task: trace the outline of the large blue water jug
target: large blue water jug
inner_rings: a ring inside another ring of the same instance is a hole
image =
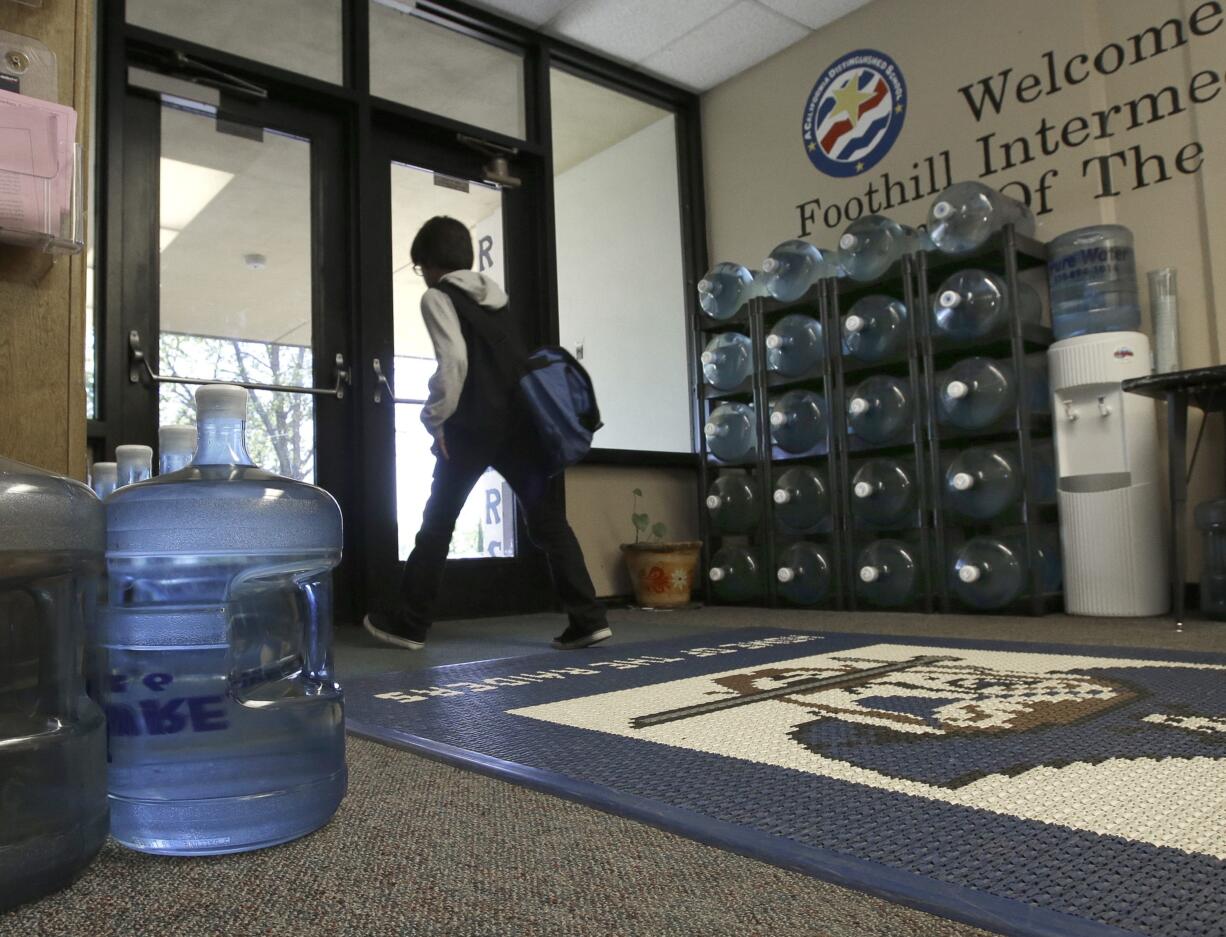
[[[1004,279],[989,271],[969,269],[954,274],[942,283],[936,293],[931,320],[934,340],[961,342],[1007,336],[1010,328],[1010,304],[1008,287]],[[1018,282],[1019,316],[1023,323],[1037,323],[1041,321],[1042,304],[1038,293],[1028,283]]]
[[[882,276],[905,254],[922,249],[928,244],[927,239],[914,229],[881,215],[873,214],[860,217],[848,226],[839,240],[838,262],[842,271],[854,280],[870,282]]]
[[[831,585],[831,562],[828,549],[818,544],[806,541],[799,541],[782,550],[777,562],[776,575],[779,594],[792,604],[803,606],[815,605],[826,600],[830,593]]]
[[[981,521],[994,519],[1020,502],[1024,488],[1019,447],[990,445],[970,448],[958,453],[950,462],[945,472],[943,483],[945,504],[955,513],[965,518]],[[1030,496],[1035,503],[1050,503],[1056,500],[1056,482],[1053,447],[1050,442],[1035,440],[1031,448],[1031,474],[1029,488]]]
[[[919,563],[919,553],[911,543],[893,539],[884,539],[871,542],[857,556],[855,588],[858,596],[878,607],[898,607],[908,605],[919,597],[921,590],[921,571]]]
[[[780,527],[791,532],[800,533],[812,531],[825,522],[830,514],[829,494],[820,474],[815,468],[805,465],[791,467],[782,472],[776,481],[772,496],[775,507],[775,518]]]
[[[775,247],[762,264],[762,285],[765,293],[782,302],[792,302],[804,295],[807,290],[820,279],[837,275],[838,263],[831,254],[805,241],[793,239],[785,241]]]
[[[772,327],[765,339],[767,369],[786,377],[799,377],[815,369],[824,359],[823,334],[820,322],[810,316],[798,313],[784,316]]]
[[[750,547],[733,545],[724,547],[713,556],[708,575],[715,595],[722,601],[733,602],[749,601],[761,595],[763,586],[761,565],[756,551]]]
[[[958,599],[973,608],[998,609],[1011,604],[1029,592],[1031,580],[1024,534],[973,537],[956,550],[951,567],[951,586]],[[1049,594],[1059,591],[1062,580],[1062,568],[1058,541],[1054,530],[1037,531],[1041,593]]]
[[[758,524],[760,513],[756,484],[749,475],[741,471],[722,474],[710,486],[705,502],[716,530],[722,533],[732,534],[749,532]]]
[[[772,442],[785,452],[795,454],[808,452],[827,441],[827,427],[826,404],[822,396],[813,391],[798,389],[786,392],[771,401],[771,411],[769,420]]]
[[[104,511],[97,497],[85,485],[0,457],[0,910],[65,886],[97,853],[107,836],[106,741],[102,711],[86,695],[81,662],[87,629],[93,626],[105,544]]]
[[[976,181],[965,181],[954,184],[943,191],[932,204],[928,218],[929,237],[936,249],[949,254],[959,254],[973,251],[985,244],[994,233],[1007,225],[1012,224],[1020,235],[1033,236],[1035,231],[1035,218],[1028,206]]]
[[[1054,239],[1049,246],[1048,275],[1052,307],[1052,329],[1056,340],[1087,334],[1114,331],[1137,331],[1140,327],[1140,304],[1132,235],[1129,229],[1120,225],[1098,225],[1068,232]]]
[[[881,528],[914,526],[917,492],[912,470],[897,460],[883,458],[868,460],[858,468],[852,479],[851,512],[858,521]]]
[[[843,320],[843,352],[846,357],[864,363],[884,362],[904,355],[908,346],[907,309],[905,304],[890,296],[875,294],[861,298],[853,305]]]
[[[341,557],[342,521],[337,503],[323,490],[254,467],[243,442],[248,393],[240,387],[215,384],[196,391],[198,446],[193,463],[182,471],[117,490],[107,501],[108,608],[103,612],[98,646],[111,757],[109,784],[113,836],[127,846],[149,852],[184,855],[228,853],[268,846],[300,837],[324,824],[338,807],[346,787],[342,692],[332,676],[332,571]]]
[[[726,320],[735,316],[746,302],[761,292],[754,272],[739,264],[722,262],[713,267],[697,285],[701,310],[709,317],[718,321]]]
[[[935,376],[936,392],[935,408],[939,422],[965,430],[983,430],[1014,417],[1016,412],[1018,381],[1011,359],[995,359],[973,357],[959,361]],[[1029,406],[1032,414],[1051,412],[1046,354],[1035,354],[1024,358]]]
[[[751,458],[757,449],[756,415],[751,405],[737,402],[729,402],[720,405],[711,413],[704,427],[708,451],[717,458],[726,462],[737,462]]]
[[[847,407],[849,433],[873,445],[903,442],[911,430],[912,403],[908,385],[898,378],[885,375],[874,375],[861,382],[850,392]]]
[[[704,379],[710,385],[718,390],[728,391],[737,388],[749,378],[753,369],[753,359],[751,342],[748,336],[737,332],[726,332],[716,336],[709,341],[700,358]]]

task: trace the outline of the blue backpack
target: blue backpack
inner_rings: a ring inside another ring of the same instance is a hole
[[[586,370],[567,350],[556,346],[543,346],[529,355],[518,383],[521,400],[537,430],[546,472],[553,475],[582,460],[591,448],[593,435],[602,425],[593,384]]]

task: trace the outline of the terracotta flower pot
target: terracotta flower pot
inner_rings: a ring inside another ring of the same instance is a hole
[[[636,601],[642,606],[657,608],[673,608],[689,604],[701,551],[701,541],[683,541],[685,542],[621,544],[621,548],[635,591]]]

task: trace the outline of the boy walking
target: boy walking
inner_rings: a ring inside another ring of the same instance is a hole
[[[398,608],[390,614],[370,613],[364,619],[364,628],[384,643],[415,650],[423,647],[432,622],[437,596],[456,520],[473,486],[489,466],[501,474],[514,490],[532,541],[545,552],[556,591],[570,620],[567,629],[552,642],[559,649],[580,649],[612,637],[604,607],[597,601],[581,550],[563,511],[548,498],[548,481],[536,457],[535,429],[516,402],[515,387],[527,350],[508,319],[506,294],[491,278],[473,271],[472,239],[466,225],[455,219],[438,215],[425,223],[415,236],[410,253],[414,267],[429,287],[421,302],[423,318],[435,350],[437,369],[429,382],[429,395],[420,417],[434,439],[436,462],[431,491],[413,550],[403,569]]]

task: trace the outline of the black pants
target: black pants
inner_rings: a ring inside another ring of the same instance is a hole
[[[401,582],[401,614],[416,624],[429,626],[433,621],[437,597],[456,521],[473,487],[488,467],[498,471],[513,489],[532,542],[545,553],[556,592],[572,624],[590,631],[605,624],[606,609],[598,602],[579,544],[562,510],[548,498],[548,479],[535,467],[531,449],[518,432],[491,443],[474,443],[444,430],[450,458],[445,459],[438,453],[431,491],[412,553],[406,561]]]

